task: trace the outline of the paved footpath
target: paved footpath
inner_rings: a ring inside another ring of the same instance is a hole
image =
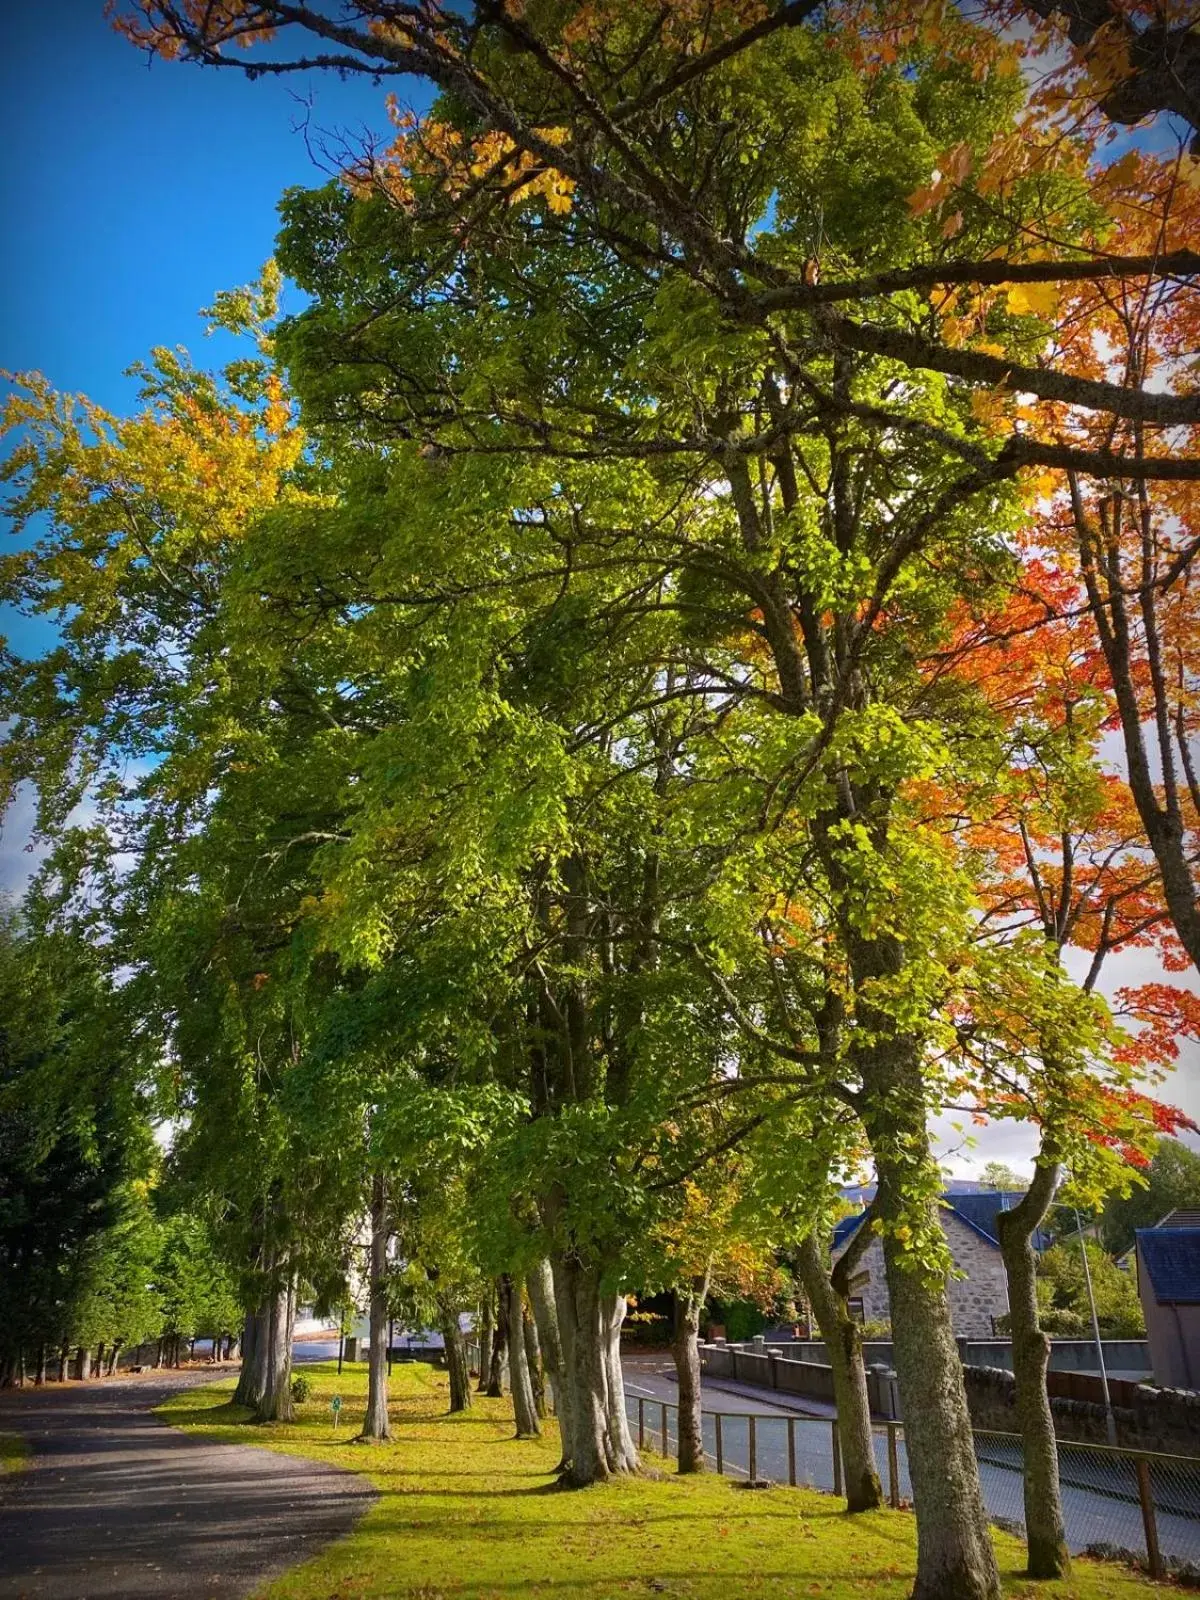
[[[262,1583],[349,1531],[375,1498],[365,1479],[324,1464],[248,1446],[216,1445],[161,1425],[150,1411],[180,1388],[211,1380],[213,1374],[191,1371],[13,1391],[0,1396],[0,1431],[20,1433],[32,1448],[22,1471],[0,1479],[0,1600],[211,1600],[250,1595]]]

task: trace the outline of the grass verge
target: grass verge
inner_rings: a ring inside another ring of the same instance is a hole
[[[0,1477],[22,1470],[29,1452],[29,1448],[24,1439],[17,1435],[8,1433],[0,1433]]]
[[[163,1420],[214,1439],[305,1456],[364,1474],[381,1494],[354,1532],[263,1590],[264,1600],[366,1600],[382,1596],[419,1600],[504,1600],[529,1594],[599,1600],[628,1595],[668,1594],[691,1600],[792,1600],[809,1595],[831,1600],[901,1600],[909,1591],[915,1560],[915,1522],[910,1514],[888,1510],[849,1518],[839,1501],[811,1490],[778,1488],[752,1495],[715,1476],[679,1478],[668,1463],[648,1457],[658,1475],[572,1493],[558,1489],[553,1476],[558,1440],[514,1441],[509,1403],[481,1399],[467,1415],[447,1416],[445,1379],[424,1366],[398,1366],[393,1373],[391,1413],[394,1442],[376,1447],[352,1443],[365,1411],[366,1371],[360,1365],[338,1377],[333,1363],[303,1368],[313,1381],[313,1394],[292,1425],[256,1427],[228,1400],[233,1378],[181,1393],[157,1412]],[[1018,1540],[996,1533],[1006,1600],[1139,1600],[1161,1589],[1125,1569],[1080,1561],[1070,1583],[1035,1584],[1019,1576],[1024,1552]],[[329,1404],[336,1393],[344,1402],[336,1424]]]

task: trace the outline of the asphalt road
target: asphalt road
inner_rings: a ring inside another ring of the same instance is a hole
[[[0,1600],[176,1600],[221,1600],[251,1594],[261,1583],[349,1531],[375,1497],[362,1478],[328,1466],[247,1446],[215,1445],[161,1425],[150,1411],[179,1388],[211,1380],[212,1374],[192,1371],[14,1391],[0,1396],[0,1430],[22,1434],[34,1452],[21,1473],[0,1480]]]

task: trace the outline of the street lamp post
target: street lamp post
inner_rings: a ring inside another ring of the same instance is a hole
[[[1086,1250],[1086,1243],[1077,1207],[1073,1209],[1080,1245],[1085,1283],[1089,1303],[1094,1340],[1096,1348],[1105,1410],[1108,1443],[1115,1447],[1118,1441],[1115,1416],[1113,1411],[1093,1289],[1089,1263]]]

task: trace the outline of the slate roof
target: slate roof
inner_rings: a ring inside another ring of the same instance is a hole
[[[978,1235],[995,1248],[999,1248],[995,1218],[1000,1211],[1013,1209],[1022,1197],[1012,1191],[984,1190],[974,1187],[964,1192],[955,1185],[943,1192],[942,1203]],[[861,1222],[863,1212],[842,1219],[836,1224],[833,1237],[833,1250],[835,1254],[847,1243]],[[1040,1251],[1049,1245],[1049,1236],[1040,1229],[1034,1235],[1034,1248]]]
[[[1148,1276],[1156,1300],[1160,1303],[1200,1304],[1200,1227],[1160,1227],[1137,1230],[1136,1238],[1138,1257]]]
[[[1179,1229],[1200,1229],[1200,1209],[1176,1208],[1164,1216],[1154,1225],[1156,1229],[1170,1228]]]

